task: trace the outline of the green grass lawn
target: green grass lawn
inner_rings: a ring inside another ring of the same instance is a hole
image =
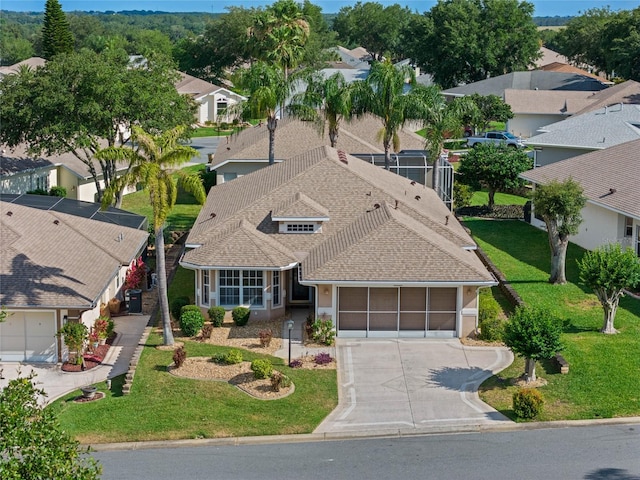
[[[570,365],[570,374],[560,375],[548,361],[538,365],[537,374],[547,380],[549,384],[539,388],[545,397],[545,408],[537,420],[583,419],[616,417],[640,415],[640,389],[637,384],[640,370],[640,301],[626,297],[622,299],[614,324],[622,333],[610,336],[599,333],[603,320],[603,311],[595,296],[579,283],[577,261],[585,251],[571,243],[567,252],[566,270],[568,283],[564,285],[549,285],[550,255],[546,233],[522,222],[466,219],[465,223],[480,246],[503,273],[526,303],[546,308],[563,320],[565,349],[562,353]],[[524,372],[524,362],[518,358],[512,366],[486,381],[481,388],[480,395],[482,399],[509,417],[513,418],[511,398],[516,389],[510,382]]]
[[[515,195],[505,193],[497,192],[494,199],[496,205],[524,205],[528,200],[527,198]],[[488,192],[485,190],[474,192],[471,201],[471,206],[481,206],[488,205]]]
[[[216,127],[200,127],[192,131],[191,138],[207,137],[216,136],[227,136],[240,131],[244,129],[238,127],[222,130]]]
[[[201,208],[195,199],[191,194],[179,189],[176,203],[173,208],[167,219],[166,231],[176,231],[189,229],[193,224]],[[147,217],[149,221],[149,225],[153,225],[153,215],[152,208],[149,202],[149,194],[142,190],[123,196],[122,209]],[[186,173],[194,173],[204,169],[205,165],[200,164],[184,168],[182,171]]]
[[[99,390],[105,393],[105,399],[88,403],[75,403],[71,401],[80,394],[79,390],[56,401],[51,407],[57,410],[60,423],[66,432],[84,444],[161,440],[310,433],[338,405],[336,370],[290,369],[283,359],[242,350],[244,360],[249,361],[258,358],[268,358],[276,368],[289,376],[295,385],[295,392],[283,399],[266,401],[253,398],[226,382],[188,379],[176,377],[167,372],[166,367],[172,363],[173,352],[155,349],[162,343],[160,335],[152,334],[143,351],[130,395],[122,395],[123,375],[113,380],[111,392],[104,383],[97,385]],[[186,342],[185,348],[189,356],[210,356],[219,352],[226,352],[230,348],[195,342]]]

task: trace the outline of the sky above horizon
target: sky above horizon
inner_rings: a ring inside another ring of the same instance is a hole
[[[272,4],[273,0],[250,0],[244,1],[222,0],[184,0],[177,2],[173,0],[59,0],[64,11],[101,11],[146,10],[168,12],[200,12],[215,13],[224,12],[227,6],[259,7]],[[613,11],[635,9],[639,4],[637,0],[615,0],[611,1],[601,0],[528,0],[535,5],[534,16],[575,16],[593,8],[601,8],[609,6]],[[43,12],[46,0],[0,0],[0,10],[31,12]],[[376,0],[385,6],[397,3],[420,13],[430,10],[437,0]],[[354,5],[357,1],[341,0],[311,0],[315,4],[322,8],[323,13],[337,13],[342,7]],[[362,0],[363,4],[369,0]]]

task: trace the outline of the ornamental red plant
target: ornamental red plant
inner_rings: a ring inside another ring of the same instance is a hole
[[[124,289],[127,290],[140,288],[142,284],[146,277],[146,266],[141,257],[135,260],[127,271],[124,284]]]

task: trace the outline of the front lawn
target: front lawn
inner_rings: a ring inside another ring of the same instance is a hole
[[[494,199],[495,205],[524,205],[528,200],[528,198],[516,195],[508,194],[509,193],[496,192]],[[470,206],[483,206],[488,205],[488,190],[474,191],[471,201]]]
[[[478,219],[465,219],[465,225],[470,228],[475,239],[505,276],[526,303],[547,308],[565,322],[563,338],[565,349],[562,353],[570,365],[570,374],[562,375],[547,361],[537,365],[537,374],[548,381],[548,385],[539,388],[546,399],[544,410],[537,420],[586,419],[631,416],[640,415],[640,389],[637,384],[640,372],[640,301],[623,297],[614,324],[622,333],[610,336],[599,333],[603,320],[602,309],[595,296],[579,283],[577,261],[585,251],[571,243],[567,255],[567,285],[552,285],[548,283],[550,256],[546,233],[520,221],[502,221]],[[513,365],[488,380],[481,386],[480,395],[482,399],[509,417],[514,418],[511,398],[516,388],[509,383],[524,372],[524,362],[517,358]]]
[[[79,390],[56,401],[51,407],[59,410],[59,420],[64,430],[84,444],[162,440],[309,433],[337,406],[336,370],[316,370],[294,369],[285,366],[286,360],[243,350],[243,359],[249,361],[258,358],[268,358],[276,368],[289,376],[295,385],[294,393],[282,399],[268,401],[255,399],[226,382],[188,379],[173,376],[165,370],[172,361],[173,352],[155,349],[162,343],[161,336],[155,333],[149,337],[136,372],[131,393],[125,396],[121,393],[123,376],[114,379],[110,392],[103,383],[98,385],[100,392],[105,392],[105,399],[86,403],[74,403],[73,399],[80,394]],[[230,348],[190,341],[184,345],[189,356],[210,356],[219,352],[226,352]]]

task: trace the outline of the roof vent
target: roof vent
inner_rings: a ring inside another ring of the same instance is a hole
[[[415,198],[416,200],[420,200],[422,198],[418,195],[416,195]]]
[[[395,207],[393,208],[397,209],[398,207],[398,200],[395,200]]]
[[[449,215],[446,215],[445,218],[445,225],[448,225],[449,221]]]
[[[8,216],[12,216],[13,214],[13,212],[11,211],[9,211],[5,214]]]
[[[610,188],[609,190],[609,194],[613,194],[617,192],[618,191],[614,188]]]
[[[338,151],[338,156],[340,161],[345,164],[348,164],[348,162],[345,151],[339,150]]]
[[[210,218],[214,218],[216,217],[216,213],[213,212],[210,214]]]
[[[376,209],[380,208],[380,204],[379,203],[375,203],[374,205],[374,209]]]
[[[416,181],[411,181],[411,183],[410,181],[411,185],[415,185],[416,183]]]
[[[56,225],[59,225],[59,220],[55,219],[57,220],[55,220],[52,222]]]

